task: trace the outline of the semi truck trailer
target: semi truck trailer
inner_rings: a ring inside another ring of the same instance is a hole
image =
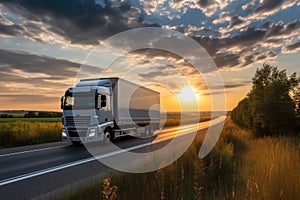
[[[99,141],[105,140],[112,141],[119,137],[127,135],[136,135],[145,137],[153,135],[154,132],[160,128],[160,94],[155,91],[120,78],[114,77],[110,78],[90,79],[81,80],[73,87],[67,89],[64,95],[61,99],[61,108],[63,111],[62,121],[63,125],[62,132],[62,141],[71,141],[74,145],[82,142]]]

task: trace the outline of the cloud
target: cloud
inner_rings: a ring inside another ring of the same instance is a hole
[[[16,94],[8,95],[1,95],[0,93],[0,98],[2,99],[2,103],[6,103],[11,104],[9,103],[14,102],[14,104],[26,104],[30,105],[35,104],[50,104],[54,102],[59,102],[60,100],[60,96],[54,97],[49,97],[42,95],[33,95],[27,94],[29,95],[23,94],[19,94],[21,95]]]
[[[270,39],[282,39],[291,38],[292,36],[296,36],[300,34],[300,20],[295,20],[295,21],[288,23],[281,22],[275,23],[268,23],[264,25],[267,29],[266,37],[267,37]]]
[[[260,7],[256,9],[255,13],[262,13],[270,11],[272,11],[277,8],[281,6],[281,4],[285,1],[283,0],[263,0]]]
[[[200,1],[196,1],[198,6],[199,6],[199,10],[200,8],[204,14],[209,17],[215,14],[218,9],[222,9],[226,8],[229,4],[233,2],[235,0],[198,0]]]
[[[238,67],[252,64],[251,61],[257,60],[255,53],[265,51],[268,58],[272,55],[268,52],[278,54],[280,50],[284,53],[294,52],[300,50],[291,45],[297,42],[296,38],[300,33],[300,20],[289,22],[279,21],[273,23],[270,16],[281,10],[294,6],[296,1],[288,0],[266,0],[242,2],[227,0],[180,0],[172,1],[160,0],[140,1],[141,5],[135,8],[127,1],[89,1],[73,0],[71,4],[68,0],[56,0],[44,2],[37,0],[12,0],[10,1],[2,1],[1,9],[5,8],[7,11],[0,15],[0,35],[22,37],[46,43],[59,43],[65,45],[95,46],[105,39],[112,35],[132,28],[150,26],[161,26],[165,29],[176,30],[194,38],[198,43],[202,45],[214,60],[218,67]],[[198,24],[186,20],[184,14],[190,12],[202,12]],[[179,21],[166,21],[165,14],[175,14],[181,13]],[[243,14],[230,6],[232,3],[235,7],[238,3],[245,10]],[[147,18],[156,18],[159,24],[145,24]],[[154,59],[158,59],[160,55],[146,55]],[[164,53],[157,52],[164,57],[169,56]],[[7,17],[14,14],[19,17]],[[148,63],[151,61],[143,60],[142,62]],[[174,56],[168,57],[177,60]]]
[[[0,49],[0,89],[1,93],[6,99],[10,99],[15,101],[20,100],[23,98],[24,102],[28,96],[35,95],[39,96],[39,101],[49,101],[58,95],[62,95],[65,89],[73,84],[77,71],[81,64],[65,60],[52,58],[47,56],[31,54],[25,52]],[[46,98],[40,98],[42,97],[48,97]]]
[[[240,63],[240,58],[239,60],[240,55],[246,52],[251,52],[256,51],[258,47],[260,42],[264,39],[266,31],[261,30],[252,28],[248,28],[240,32],[240,34],[232,37],[220,38],[198,37],[194,38],[198,43],[202,45],[211,56],[214,60],[216,64],[219,68],[224,67],[237,67]]]
[[[221,34],[217,31],[210,28],[208,28],[204,26],[199,27],[190,25],[188,26],[186,27],[188,28],[183,29],[183,31],[182,32],[187,35],[191,35],[196,37],[198,36],[199,38],[199,36],[203,37],[208,36],[208,37],[217,38],[221,36]],[[179,31],[178,29],[177,31]]]
[[[255,6],[258,2],[258,0],[252,0],[242,6],[242,9],[245,10],[254,10]]]
[[[250,14],[248,18],[254,20],[264,19],[278,12],[278,11],[286,9],[296,4],[297,2],[294,0],[260,0],[259,3],[258,7]],[[243,8],[246,9],[252,6],[253,6],[258,3],[258,1],[255,1],[255,4],[253,5],[254,4],[249,3],[250,6],[244,6]]]
[[[94,45],[99,44],[99,40],[103,40],[110,36],[129,29],[132,28],[145,26],[142,21],[142,18],[139,18],[139,12],[136,8],[132,8],[128,3],[124,2],[118,6],[114,6],[110,1],[105,1],[105,8],[98,4],[92,1],[73,0],[71,3],[67,0],[55,0],[44,2],[37,0],[33,0],[29,1],[25,0],[12,0],[10,1],[2,2],[5,7],[9,9],[10,12],[19,14],[22,18],[22,24],[18,25],[5,26],[2,23],[2,29],[0,26],[0,33],[14,36],[23,34],[32,39],[38,41],[45,41],[45,39],[49,34],[63,38],[64,42],[73,44]],[[42,23],[44,26],[40,26]]]
[[[75,63],[67,60],[59,59],[54,58],[42,55],[32,54],[22,51],[17,51],[0,49],[0,62],[2,66],[1,71],[2,73],[4,69],[11,70],[21,70],[29,75],[31,74],[38,73],[46,74],[52,77],[53,76],[65,77],[74,76],[77,70],[79,69],[80,65],[79,63]],[[30,78],[29,76],[25,78]]]
[[[296,42],[296,43],[286,46],[282,48],[282,53],[298,53],[296,52],[300,51],[300,42]]]
[[[223,9],[226,8],[229,4],[233,2],[232,0],[174,0],[170,1],[162,0],[140,0],[140,1],[143,5],[143,9],[146,14],[149,15],[153,15],[151,14],[156,13],[162,16],[167,16],[169,20],[170,19],[179,19],[191,9],[193,9],[201,11],[206,17],[210,17],[214,15],[219,9]]]
[[[0,35],[5,36],[21,36],[22,34],[25,30],[22,26],[14,24],[6,24],[5,22],[1,21],[0,28]]]
[[[152,13],[157,12],[161,9],[160,7],[167,1],[165,0],[145,0],[141,1],[143,4],[143,9],[147,15],[150,15]]]
[[[244,21],[240,18],[242,17],[237,16],[233,16],[231,19],[230,23],[229,28],[233,28],[235,26],[243,23]]]
[[[215,24],[219,24],[230,21],[230,19],[232,15],[231,13],[227,12],[221,12],[218,18],[217,18],[212,21],[214,25]]]
[[[247,85],[251,83],[251,81],[244,81],[241,83],[236,83],[226,84],[224,85],[225,89],[230,89],[240,87]]]
[[[214,58],[214,62],[215,62],[217,66],[227,68],[234,67],[240,64],[239,60],[240,56],[239,54],[228,53],[224,52],[225,53],[219,53],[215,54]]]
[[[247,26],[246,28],[239,30],[239,32],[234,35],[230,34],[224,35],[224,37],[217,37],[213,38],[205,36],[194,37],[195,40],[204,47],[214,60],[216,64],[219,68],[225,67],[244,67],[263,59],[272,59],[276,58],[278,52],[282,49],[282,52],[287,53],[295,52],[299,51],[297,42],[293,46],[291,41],[299,41],[297,37],[300,35],[300,20],[295,20],[288,23],[280,22],[272,23],[268,22],[256,27]],[[240,18],[230,17],[231,24],[222,30],[231,31],[230,27],[236,27],[243,26],[247,21]],[[283,44],[286,47],[282,48]]]
[[[237,31],[241,32],[247,27],[251,24],[251,20],[247,20],[243,17],[237,16],[227,16],[223,21],[225,20],[229,22],[228,23],[227,27],[220,27],[218,31],[221,33],[223,37],[229,37],[233,34],[231,33],[236,30]]]
[[[161,71],[154,71],[147,73],[142,73],[138,75],[141,76],[143,78],[154,78],[168,76],[169,74],[165,72]]]
[[[278,56],[277,55],[275,52],[271,51],[265,51],[261,52],[255,52],[249,55],[245,55],[241,58],[241,62],[240,66],[243,67],[248,66],[250,64],[258,62],[265,62],[270,59],[274,59]]]

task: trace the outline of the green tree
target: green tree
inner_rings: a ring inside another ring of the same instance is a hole
[[[276,67],[267,64],[263,64],[262,68],[258,69],[252,79],[252,88],[247,97],[239,103],[232,113],[233,120],[237,125],[245,127],[252,130],[255,135],[259,136],[272,135],[287,134],[295,129],[296,125],[296,115],[299,109],[299,103],[297,108],[297,102],[300,102],[299,91],[295,89],[298,87],[300,82],[295,73],[288,77],[286,70],[280,70]]]
[[[33,118],[37,117],[36,113],[34,111],[31,111],[27,112],[25,115],[24,113],[24,118]]]
[[[240,101],[238,105],[231,113],[231,117],[234,122],[241,127],[249,129],[253,128],[252,127],[253,122],[252,115],[248,114],[251,113],[250,101],[248,97],[247,97]]]

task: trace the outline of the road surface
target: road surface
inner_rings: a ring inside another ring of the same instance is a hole
[[[65,142],[58,142],[39,145],[5,149],[0,150],[0,200],[9,199],[29,199],[42,197],[45,195],[78,182],[86,180],[91,180],[91,177],[100,177],[108,173],[111,169],[100,162],[93,156],[89,152],[83,145],[79,146],[75,146]],[[221,117],[211,121],[177,127],[164,129],[157,133],[156,137],[148,138],[125,138],[120,139],[115,144],[125,151],[133,151],[142,152],[146,149],[158,149],[169,142],[175,137],[182,137],[198,130],[203,130],[211,126],[217,125],[224,121],[225,117]],[[123,152],[112,150],[109,144],[101,142],[101,151],[97,157],[105,158],[118,155]]]

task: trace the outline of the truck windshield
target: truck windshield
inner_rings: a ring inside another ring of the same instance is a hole
[[[64,109],[94,109],[95,107],[95,96],[89,95],[75,95],[73,96],[66,96],[65,98],[64,105]]]

